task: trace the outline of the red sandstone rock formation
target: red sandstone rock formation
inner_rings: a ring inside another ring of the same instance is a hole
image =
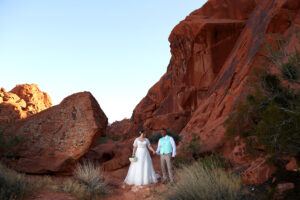
[[[135,109],[132,117],[135,124],[148,130],[157,130],[163,128],[168,128],[179,133],[189,120],[192,114],[202,102],[202,100],[234,46],[247,21],[238,18],[230,19],[226,19],[224,14],[223,19],[216,19],[201,14],[201,9],[192,13],[183,21],[178,24],[173,30],[169,38],[172,56],[166,74],[161,78],[159,82],[150,89],[147,95],[138,105]],[[226,8],[222,10],[226,13]]]
[[[46,93],[41,91],[36,84],[25,84],[21,85],[18,85],[8,93],[4,88],[1,88],[0,95],[0,120],[9,121],[7,122],[13,121],[19,119],[23,119],[30,115],[35,114],[52,106],[50,96]]]
[[[26,111],[30,113],[31,114],[35,114],[52,106],[52,103],[50,97],[47,93],[40,91],[40,90],[37,85],[38,84],[21,84],[23,85],[18,85],[9,92],[16,94],[22,99],[24,99],[27,105],[26,106]]]
[[[288,38],[290,24],[288,12],[289,12],[293,23],[293,28],[300,29],[300,0],[231,0],[225,1],[209,0],[203,7],[193,12],[174,28],[169,38],[172,56],[167,71],[157,83],[149,90],[147,94],[136,107],[131,118],[131,127],[127,135],[133,138],[141,127],[152,132],[162,128],[167,128],[181,134],[188,141],[193,134],[199,135],[201,139],[202,151],[210,151],[215,150],[220,151],[237,166],[250,166],[249,170],[257,179],[246,180],[248,176],[244,176],[245,182],[258,183],[267,180],[274,171],[266,166],[262,171],[267,171],[262,181],[260,175],[262,170],[257,170],[250,159],[243,153],[244,145],[235,147],[225,143],[225,129],[223,124],[236,103],[242,98],[247,89],[245,85],[253,67],[259,66],[264,57],[258,53],[263,41],[263,36],[272,33],[280,33],[292,42],[288,50],[293,50],[296,39],[295,34]]]
[[[249,184],[260,184],[266,182],[276,170],[275,168],[268,165],[265,158],[257,158],[256,160],[252,161],[250,165],[242,174],[242,176],[244,183]]]
[[[67,173],[71,171],[72,167],[97,141],[100,136],[106,136],[107,118],[101,109],[94,97],[88,92],[81,92],[70,96],[66,98],[59,104],[22,120],[18,120],[13,127],[5,132],[5,135],[15,135],[24,137],[24,142],[17,146],[11,153],[12,158],[8,158],[3,160],[18,171],[30,173]]]
[[[114,122],[114,123],[109,126],[108,129],[109,136],[121,138],[126,137],[127,135],[131,130],[131,120],[129,119],[122,119],[124,120]]]
[[[117,141],[118,142],[113,141],[110,141],[105,144],[101,144],[93,148],[85,155],[83,159],[93,160],[99,162],[101,165],[101,169],[104,171],[111,171],[116,170],[122,168],[126,166],[130,163],[128,158],[131,156],[132,152],[133,145],[133,141],[127,141],[123,142]]]

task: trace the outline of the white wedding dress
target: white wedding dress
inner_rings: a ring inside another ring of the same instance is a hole
[[[157,183],[157,176],[159,175],[155,174],[155,173],[150,155],[147,146],[151,144],[150,143],[148,139],[143,140],[145,141],[140,141],[140,139],[136,138],[133,145],[137,147],[137,149],[135,155],[137,159],[137,161],[131,163],[126,177],[124,181],[126,183],[130,185],[135,185],[139,186],[153,183]]]

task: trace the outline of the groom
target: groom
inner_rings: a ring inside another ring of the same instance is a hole
[[[172,159],[175,157],[176,153],[176,145],[174,140],[172,136],[167,135],[167,133],[166,129],[162,129],[164,130],[161,130],[162,138],[160,138],[158,142],[158,146],[156,152],[156,154],[160,154],[161,164],[162,172],[163,174],[162,183],[165,184],[167,183],[167,178],[166,165],[168,170],[168,171],[171,184],[172,183],[174,183],[174,178],[173,174],[171,158]]]

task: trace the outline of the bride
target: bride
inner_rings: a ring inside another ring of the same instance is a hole
[[[133,145],[133,151],[132,155],[136,157],[136,162],[131,162],[126,178],[125,178],[124,182],[130,185],[135,185],[139,186],[153,183],[157,183],[157,175],[155,174],[151,158],[148,150],[147,147],[155,154],[154,150],[151,146],[149,141],[146,137],[146,133],[144,131],[140,131],[140,137],[136,138]]]

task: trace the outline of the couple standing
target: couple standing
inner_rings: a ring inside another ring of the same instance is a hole
[[[155,154],[160,154],[161,165],[163,177],[162,178],[162,183],[165,184],[167,183],[167,174],[166,165],[168,170],[170,181],[172,183],[174,183],[174,178],[172,168],[172,164],[171,159],[175,158],[176,152],[176,145],[174,139],[170,136],[168,136],[166,131],[164,128],[161,132],[162,136],[159,141],[157,149],[155,152],[146,136],[146,134],[144,131],[140,131],[140,137],[136,138],[133,145],[133,151],[132,155],[137,158],[136,162],[131,162],[127,175],[124,182],[130,185],[144,185],[153,183],[157,183],[157,179],[159,175],[155,173],[152,162],[149,152],[147,148]]]

